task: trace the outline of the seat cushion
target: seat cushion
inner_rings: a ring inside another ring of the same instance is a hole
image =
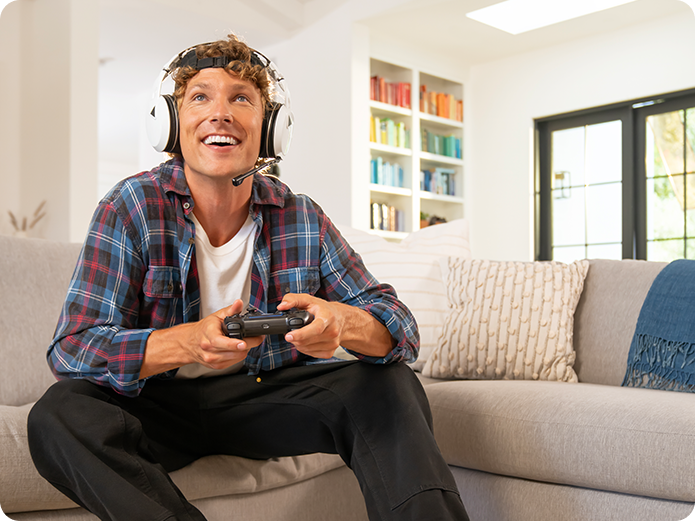
[[[517,381],[450,381],[425,386],[432,407],[435,435],[447,462],[452,465],[513,477],[679,501],[695,502],[695,401],[693,394],[588,384],[565,384],[554,382]]]
[[[243,494],[274,489],[309,479],[344,465],[339,456],[326,454],[312,455],[274,459],[266,461],[253,460],[232,456],[207,456],[171,474],[173,480],[189,500],[200,499],[233,494]],[[33,404],[19,407],[0,405],[0,495],[0,505],[4,513],[73,508],[77,506],[55,489],[37,473],[30,457],[27,440],[27,417]]]

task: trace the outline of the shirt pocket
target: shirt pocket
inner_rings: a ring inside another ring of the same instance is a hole
[[[320,289],[320,276],[318,267],[301,267],[281,270],[271,273],[270,278],[268,302],[279,302],[286,293],[302,293],[314,295]]]
[[[181,298],[183,293],[180,270],[176,267],[162,266],[150,266],[145,275],[145,279],[143,285],[143,292],[146,297],[153,299]]]

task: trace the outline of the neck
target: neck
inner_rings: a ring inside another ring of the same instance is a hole
[[[247,219],[252,190],[252,178],[248,178],[239,187],[234,187],[229,179],[224,182],[207,183],[189,182],[189,187],[195,202],[194,213],[198,221],[204,229],[212,245],[216,247],[223,245],[236,235]]]

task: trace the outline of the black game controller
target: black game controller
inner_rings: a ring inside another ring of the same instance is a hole
[[[274,314],[265,314],[257,310],[251,310],[244,313],[226,317],[224,320],[223,331],[228,337],[238,339],[250,337],[277,334],[282,335],[305,326],[313,321],[314,316],[307,311],[299,310],[292,310],[284,312],[278,312]]]

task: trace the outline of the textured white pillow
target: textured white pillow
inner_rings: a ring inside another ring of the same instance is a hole
[[[368,269],[380,282],[390,284],[395,288],[400,300],[406,304],[415,317],[419,327],[421,341],[419,359],[411,365],[415,370],[421,370],[437,343],[448,307],[447,298],[439,263],[439,259],[451,256],[462,258],[471,258],[468,220],[460,219],[432,226],[410,233],[401,243],[393,243],[373,234],[345,226],[337,226],[353,248],[359,253]]]
[[[570,382],[578,382],[573,366],[576,357],[572,342],[574,313],[580,297],[589,262],[585,260],[567,264],[552,262],[498,262],[450,257],[442,260],[441,266],[450,307],[442,329],[442,334],[423,371],[423,375],[437,378],[550,380]]]

